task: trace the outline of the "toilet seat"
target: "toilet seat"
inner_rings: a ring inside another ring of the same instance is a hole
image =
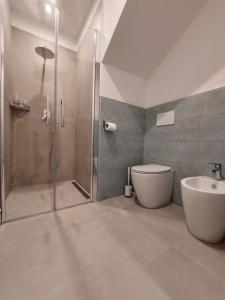
[[[133,172],[143,174],[160,174],[168,172],[172,170],[172,168],[167,166],[158,165],[154,164],[149,164],[147,165],[141,165],[132,167],[131,170]]]

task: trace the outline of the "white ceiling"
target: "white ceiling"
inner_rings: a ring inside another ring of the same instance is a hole
[[[90,20],[96,11],[100,1],[98,0],[18,0],[8,0],[11,11],[12,21],[12,25],[19,28],[47,39],[52,40],[54,39],[54,16],[45,12],[44,6],[47,2],[54,7],[58,7],[60,11],[60,17],[59,32],[60,44],[70,49],[76,50],[84,31],[87,30],[90,24]]]
[[[208,0],[128,0],[105,55],[103,62],[107,64],[118,68],[145,79],[149,79],[156,69],[192,22],[207,1]]]

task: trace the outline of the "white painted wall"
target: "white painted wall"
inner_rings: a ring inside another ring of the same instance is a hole
[[[145,80],[110,66],[101,63],[101,69],[100,92],[100,96],[106,97],[112,99],[130,104],[141,107],[144,107],[145,103],[146,89],[147,82]]]
[[[128,0],[103,0],[102,15],[102,59],[104,56],[115,29],[121,15],[127,1]]]
[[[57,6],[60,11],[60,15],[59,34],[58,38],[60,46],[67,48],[74,51],[78,51],[79,48],[89,29],[99,29],[100,22],[94,24],[92,20],[96,19],[97,13],[101,4],[101,0],[82,1],[78,0],[74,0],[72,1],[58,1]],[[27,32],[54,43],[55,38],[54,19],[54,12],[50,15],[44,13],[44,10],[41,14],[42,9],[40,5],[39,9],[30,1],[24,0],[22,1],[11,1],[10,3],[12,19],[11,20],[13,26]],[[99,22],[101,16],[99,12]],[[44,3],[38,3],[41,5]]]
[[[101,30],[101,9],[102,5],[101,4],[101,0],[97,0],[93,1],[93,4],[85,23],[80,33],[77,43],[76,47],[76,51],[78,51],[80,46],[85,38],[85,37],[89,30]]]
[[[148,82],[143,79],[121,70],[113,67],[106,64],[101,63],[100,93],[100,96],[106,97],[111,99],[141,107],[144,107],[145,103],[146,89],[146,83]],[[114,32],[127,1],[128,0],[103,0],[102,15],[102,26],[101,49],[101,57],[103,58]]]
[[[147,108],[153,106],[214,89],[225,86],[225,2],[224,0],[209,0],[204,6],[200,12],[153,74],[147,81],[117,68],[102,64],[101,71],[100,95],[116,100]],[[104,17],[103,32],[108,33],[109,40],[115,29],[116,23],[112,16],[111,20],[105,20],[114,6],[114,1],[105,0],[109,10]],[[110,29],[110,21],[112,26]],[[108,26],[104,27],[105,23]]]
[[[148,80],[152,76],[156,69],[165,58],[187,29],[204,6],[208,0],[151,0],[128,0],[124,8],[121,16],[114,31],[113,36],[107,49],[103,62],[107,64]]]
[[[149,107],[178,99],[183,97],[200,93],[224,86],[225,86],[225,0],[209,0],[169,54],[155,72],[148,82],[146,90],[146,100],[145,107]]]

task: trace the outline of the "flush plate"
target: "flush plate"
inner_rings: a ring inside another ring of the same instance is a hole
[[[164,126],[173,125],[174,123],[175,111],[173,110],[174,111],[170,111],[162,113],[157,114],[157,117],[156,126]]]

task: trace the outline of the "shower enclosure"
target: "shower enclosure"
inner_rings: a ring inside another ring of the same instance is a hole
[[[97,124],[94,120],[97,113],[96,94],[96,59],[97,31],[93,29],[93,24],[97,22],[99,6],[93,15],[91,22],[82,24],[73,17],[53,5],[53,1],[0,0],[1,4],[1,137],[1,217],[3,222],[48,212],[54,210],[74,206],[93,201],[95,186],[93,165],[94,145],[94,135]]]

